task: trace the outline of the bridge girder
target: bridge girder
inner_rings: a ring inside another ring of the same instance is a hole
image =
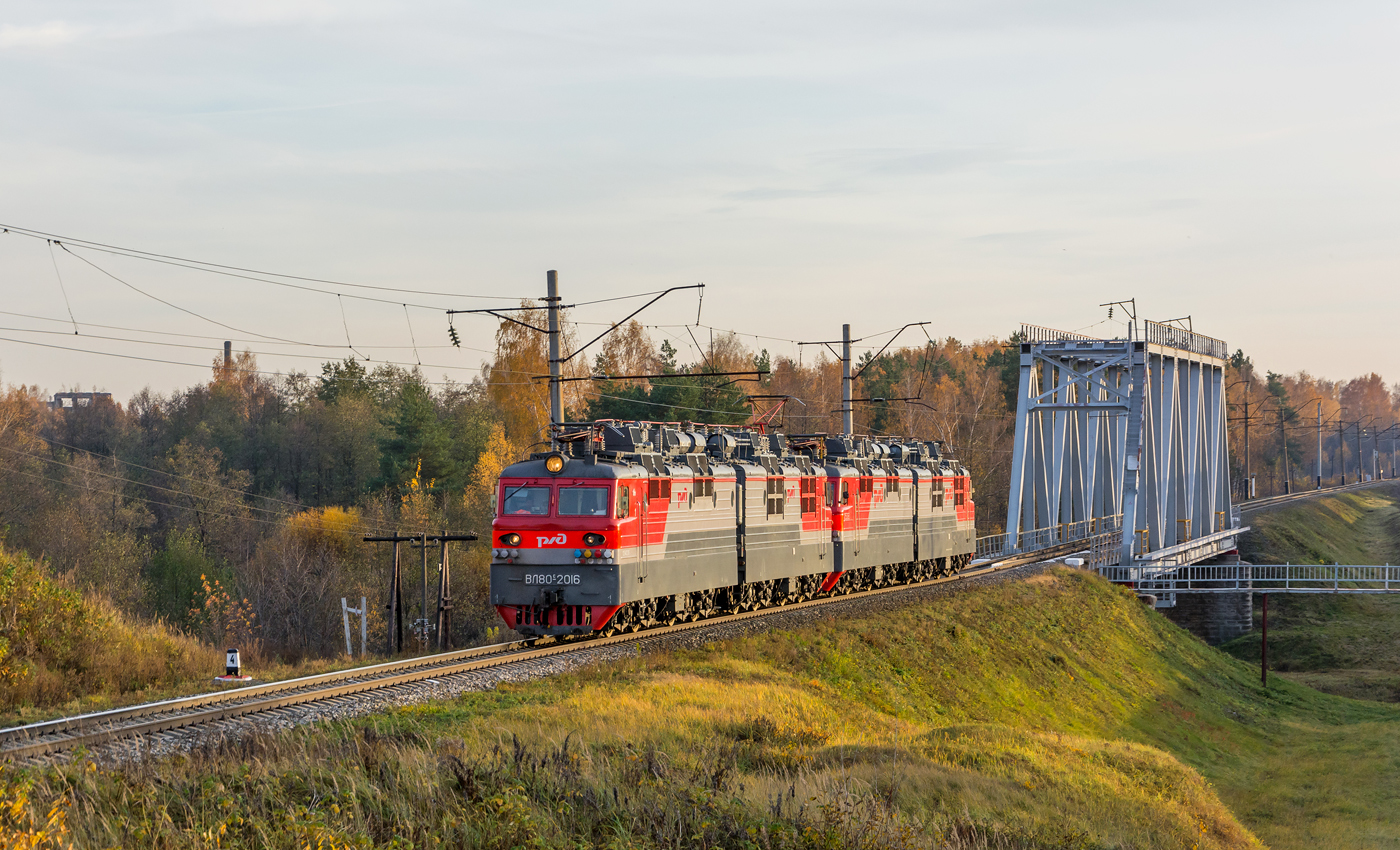
[[[1019,533],[1076,522],[1120,517],[1119,563],[1125,566],[1152,560],[1152,553],[1235,528],[1230,493],[1224,371],[1227,349],[1222,341],[1171,326],[1146,321],[1143,339],[1100,339],[1024,325],[1006,530],[1014,547]],[[1234,546],[1226,534],[1220,545]]]

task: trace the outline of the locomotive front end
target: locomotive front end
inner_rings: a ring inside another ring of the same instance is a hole
[[[618,564],[619,516],[626,516],[627,488],[619,490],[615,466],[552,452],[505,468],[498,482],[496,515],[492,524],[491,600],[507,626],[526,636],[558,636],[586,634],[604,628],[620,606]]]

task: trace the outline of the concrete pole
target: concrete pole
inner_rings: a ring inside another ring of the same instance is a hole
[[[1359,420],[1355,423],[1357,430],[1356,443],[1357,449],[1356,449],[1358,469],[1358,483],[1364,482],[1364,463],[1362,456],[1361,422]]]
[[[550,395],[550,437],[552,445],[563,418],[562,402],[560,348],[560,336],[558,314],[558,272],[550,269],[547,273],[547,300],[548,315]]]
[[[1340,460],[1341,471],[1340,484],[1345,485],[1346,481],[1345,458],[1344,427],[1344,422],[1341,414],[1339,411],[1338,434],[1339,444],[1338,453]]]
[[[843,404],[842,411],[843,433],[847,436],[853,435],[853,415],[850,324],[843,324],[842,356],[842,392]]]
[[[1245,462],[1246,499],[1254,497],[1251,470],[1251,462],[1249,438],[1250,423],[1249,404],[1250,382],[1245,381],[1246,388],[1244,402],[1244,440]]]
[[[1316,474],[1316,489],[1322,490],[1322,418],[1321,401],[1319,400],[1317,404],[1317,451]]]
[[[421,534],[420,541],[422,548],[422,599],[421,618],[423,622],[423,648],[427,649],[427,621],[428,587],[427,583],[428,577],[427,536],[425,532]]]

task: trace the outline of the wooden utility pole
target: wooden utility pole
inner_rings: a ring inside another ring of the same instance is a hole
[[[399,543],[417,539],[413,536],[402,536],[396,532],[393,536],[381,537],[363,537],[364,542],[389,542],[393,544],[393,558],[389,590],[389,598],[386,607],[388,614],[386,621],[386,648],[389,655],[403,651],[403,611],[402,588]]]
[[[478,540],[477,534],[450,535],[445,533],[428,538],[441,542],[440,569],[436,631],[436,642],[438,651],[445,651],[453,648],[452,635],[452,618],[453,602],[451,596],[450,561],[448,543],[455,541],[468,542]]]

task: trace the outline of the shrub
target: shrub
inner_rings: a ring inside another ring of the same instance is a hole
[[[134,625],[108,600],[98,595],[84,595],[63,579],[52,576],[43,564],[25,555],[0,549],[0,704],[10,707],[21,705],[51,705],[95,693],[127,693],[219,670],[220,656],[217,650],[175,633],[163,625]]]

